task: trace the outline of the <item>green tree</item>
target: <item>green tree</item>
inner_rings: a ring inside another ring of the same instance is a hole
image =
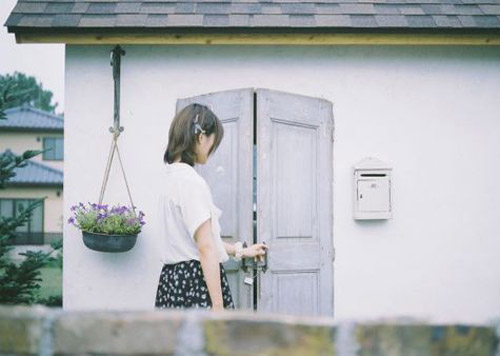
[[[6,217],[0,216],[0,304],[43,304],[51,306],[62,306],[62,301],[60,297],[52,296],[46,299],[41,299],[37,293],[40,288],[41,277],[41,268],[58,259],[51,256],[54,252],[62,250],[62,241],[51,243],[52,250],[48,252],[38,251],[27,251],[20,254],[26,257],[18,266],[9,260],[8,253],[14,247],[10,244],[15,237],[17,228],[26,224],[31,218],[33,210],[43,202],[45,198],[41,198],[23,209],[19,210],[15,217]],[[0,153],[0,189],[5,189],[5,183],[16,175],[15,168],[27,166],[26,161],[45,151],[37,150],[33,151],[29,150],[19,156],[12,154]],[[0,119],[6,119],[3,111],[5,107],[15,96],[10,95],[11,86],[0,87]]]
[[[52,104],[53,93],[49,90],[43,89],[42,83],[37,82],[36,78],[19,72],[15,72],[12,74],[0,75],[0,93],[4,93],[0,99],[0,106],[3,110],[19,106],[26,104],[43,110],[49,112],[54,113],[58,103]]]

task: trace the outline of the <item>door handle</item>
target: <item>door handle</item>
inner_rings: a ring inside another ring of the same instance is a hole
[[[246,258],[242,258],[241,263],[241,267],[245,273],[246,272],[247,272],[249,268],[253,269],[257,269],[260,267],[264,273],[267,271],[268,267],[268,250],[264,255],[264,262],[263,264],[259,264],[259,262],[252,261],[251,265],[247,265]],[[247,243],[245,242],[244,241],[243,246],[244,248],[248,247]],[[265,244],[264,240],[263,243]]]
[[[268,267],[268,250],[266,249],[264,256],[264,265],[262,267],[262,272],[265,273],[267,271]],[[263,241],[264,246],[265,245],[265,241]]]

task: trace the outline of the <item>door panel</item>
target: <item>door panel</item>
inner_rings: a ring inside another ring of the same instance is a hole
[[[253,179],[252,155],[253,149],[254,96],[253,89],[239,89],[212,93],[177,100],[177,113],[188,104],[195,102],[209,106],[222,122],[224,129],[224,136],[218,149],[208,160],[205,165],[198,165],[194,167],[205,179],[210,187],[215,205],[221,209],[223,213],[220,219],[222,241],[233,243],[237,241],[253,244],[253,213],[252,209]],[[235,304],[238,309],[253,309],[253,288],[243,283],[244,274],[240,269],[240,264],[231,258],[224,265]]]
[[[333,213],[332,193],[333,183],[333,123],[332,104],[326,100],[264,89],[257,89],[257,237],[259,242],[265,241],[269,248],[267,273],[260,273],[257,305],[259,310],[286,314],[333,316],[333,237],[332,233]]]
[[[317,215],[316,192],[317,188],[315,175],[317,171],[316,162],[317,162],[316,131],[314,126],[297,125],[293,123],[276,120],[272,124],[273,131],[271,135],[273,140],[272,163],[274,172],[272,192],[275,196],[271,201],[273,205],[271,209],[273,216],[273,229],[276,233],[276,238],[280,239],[295,238],[308,238],[317,239],[313,226]]]

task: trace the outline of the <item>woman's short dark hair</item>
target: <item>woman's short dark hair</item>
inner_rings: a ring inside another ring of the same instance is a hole
[[[176,114],[170,126],[169,132],[168,145],[165,151],[163,161],[170,164],[180,155],[181,162],[194,166],[196,160],[195,147],[197,138],[201,132],[197,128],[195,122],[196,118],[204,133],[208,136],[215,133],[215,138],[214,143],[209,153],[209,155],[216,151],[223,137],[224,131],[223,126],[218,118],[207,106],[197,103],[193,103],[188,105]]]

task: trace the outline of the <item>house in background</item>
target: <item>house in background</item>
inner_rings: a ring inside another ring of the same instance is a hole
[[[63,219],[63,149],[64,121],[62,117],[25,105],[24,106],[5,110],[7,120],[0,120],[0,152],[12,155],[21,155],[28,150],[48,150],[26,161],[26,167],[15,168],[16,175],[7,182],[6,189],[0,190],[0,212],[3,217],[15,216],[20,209],[24,208],[34,200],[46,197],[43,204],[38,206],[33,212],[30,222],[24,226],[18,228],[18,233],[14,242],[15,248],[10,251],[11,258],[18,261],[22,258],[18,253],[26,250],[41,249],[50,249],[49,245],[52,241],[62,239]]]

